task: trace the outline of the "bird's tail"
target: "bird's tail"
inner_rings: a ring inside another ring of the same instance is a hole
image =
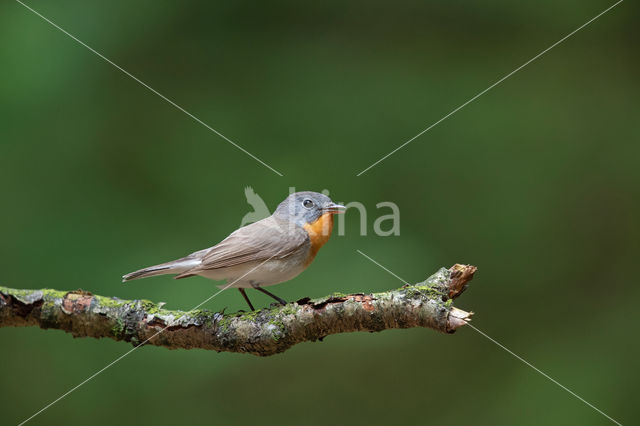
[[[122,277],[123,282],[160,275],[171,274],[180,274],[196,266],[200,263],[200,260],[192,257],[187,257],[177,260],[144,268],[127,274]]]

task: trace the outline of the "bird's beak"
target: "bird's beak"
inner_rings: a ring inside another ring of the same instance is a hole
[[[338,204],[332,202],[325,206],[323,210],[326,212],[334,214],[344,213],[346,209],[346,207],[342,205]]]

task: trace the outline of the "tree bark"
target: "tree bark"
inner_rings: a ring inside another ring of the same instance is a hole
[[[452,333],[470,320],[472,313],[455,308],[452,303],[466,288],[477,268],[473,266],[456,264],[449,269],[443,268],[423,282],[380,293],[335,294],[319,299],[302,299],[284,306],[278,305],[251,312],[224,314],[204,310],[180,311],[162,309],[163,305],[144,300],[124,300],[95,295],[81,290],[67,292],[49,289],[35,290],[22,290],[0,287],[0,327],[17,326],[36,326],[63,330],[77,337],[109,338],[130,342],[134,345],[150,344],[170,348],[199,348],[220,351],[241,352],[264,356],[280,353],[301,342],[321,340],[331,334],[359,331],[375,332],[395,328],[428,327],[446,333]]]

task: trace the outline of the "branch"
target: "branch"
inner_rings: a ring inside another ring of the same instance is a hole
[[[36,290],[22,290],[0,287],[0,327],[17,326],[36,326],[63,330],[77,337],[109,338],[130,342],[134,345],[149,344],[171,348],[199,348],[220,351],[243,352],[264,356],[280,353],[301,342],[321,340],[331,334],[359,331],[375,332],[395,328],[427,327],[446,333],[452,333],[471,319],[472,313],[463,311],[452,306],[453,300],[463,292],[477,268],[473,266],[456,264],[450,269],[443,268],[423,282],[380,293],[366,294],[336,294],[318,299],[305,298],[284,306],[278,305],[252,312],[225,314],[203,310],[179,311],[162,309],[163,305],[144,300],[131,301],[95,295],[81,290],[68,292],[48,289]]]

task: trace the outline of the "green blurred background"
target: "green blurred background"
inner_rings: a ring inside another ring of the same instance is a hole
[[[0,284],[20,288],[82,289],[105,295],[167,302],[168,309],[188,309],[214,293],[214,283],[198,277],[177,282],[165,276],[122,285],[121,274],[214,244],[236,228],[249,209],[242,189],[250,184],[272,209],[286,196],[290,185],[302,190],[330,190],[335,201],[359,201],[369,208],[369,236],[358,235],[358,213],[347,214],[346,236],[332,238],[308,271],[273,290],[288,300],[334,292],[381,291],[399,286],[399,282],[357,253],[358,248],[408,281],[421,281],[442,266],[470,262],[480,270],[457,306],[477,312],[473,324],[624,424],[637,420],[638,338],[638,256],[640,252],[640,190],[638,103],[637,5],[622,4],[360,177],[357,173],[612,4],[606,1],[472,2],[264,2],[122,1],[100,2],[32,0],[29,5],[284,174],[280,178],[14,1],[0,4],[0,236]],[[284,354],[262,359],[248,355],[142,347],[33,420],[31,424],[363,424],[608,424],[608,420],[468,327],[451,336],[420,329],[329,336],[323,343],[300,344]],[[131,348],[110,340],[76,339],[57,330],[0,329],[2,423],[15,425]],[[377,237],[371,231],[380,201],[393,201],[401,208],[401,236]],[[205,305],[208,310],[245,309],[239,293],[229,290]],[[251,299],[263,306],[271,301],[254,291]]]

